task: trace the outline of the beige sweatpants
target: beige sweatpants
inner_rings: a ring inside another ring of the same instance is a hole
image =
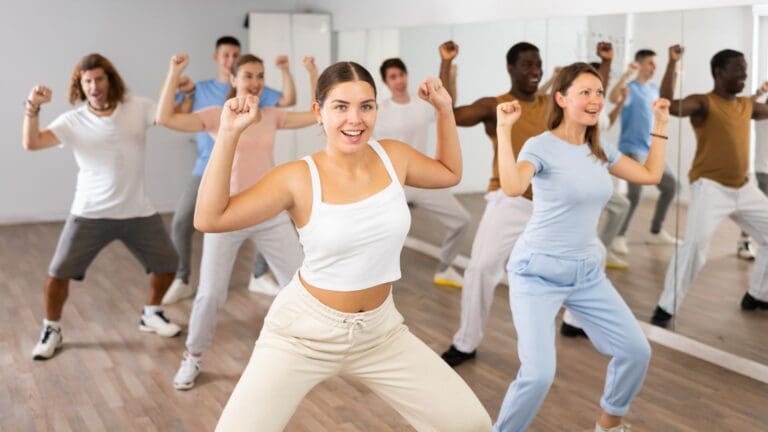
[[[391,405],[419,431],[490,431],[492,426],[489,415],[466,383],[424,343],[413,335],[403,323],[403,316],[396,310],[391,294],[382,305],[371,311],[359,313],[344,313],[325,306],[309,293],[296,276],[275,299],[268,313],[251,358],[232,394],[219,420],[216,431],[282,431],[303,398],[314,386],[329,377],[340,375],[358,380]]]

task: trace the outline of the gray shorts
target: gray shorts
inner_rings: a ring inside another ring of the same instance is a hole
[[[125,219],[95,219],[69,215],[66,221],[48,271],[49,276],[61,279],[83,280],[88,267],[99,252],[113,240],[121,240],[148,272],[161,274],[175,273],[178,262],[177,254],[159,214],[150,216]]]

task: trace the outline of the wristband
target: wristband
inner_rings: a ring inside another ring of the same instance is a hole
[[[668,138],[668,136],[652,133],[649,134],[653,137],[664,139],[667,140]]]

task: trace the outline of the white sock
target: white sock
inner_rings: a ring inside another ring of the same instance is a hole
[[[61,329],[61,326],[60,321],[52,321],[45,319],[43,321],[43,325],[44,327],[49,326],[53,327],[54,329],[59,330]]]
[[[159,306],[155,305],[145,305],[144,308],[144,312],[143,310],[144,315],[152,315],[156,313],[157,312],[161,312],[162,310],[163,309]]]

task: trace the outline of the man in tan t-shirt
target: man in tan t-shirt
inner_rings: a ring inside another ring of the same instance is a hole
[[[768,198],[760,192],[755,182],[748,177],[750,120],[768,119],[768,104],[753,103],[750,98],[736,96],[743,90],[747,74],[747,65],[743,54],[737,51],[725,49],[714,55],[710,62],[715,88],[707,94],[694,94],[671,102],[670,114],[680,117],[689,117],[697,139],[697,149],[689,175],[691,193],[684,241],[677,255],[673,255],[665,280],[665,287],[651,321],[655,325],[666,327],[683,300],[689,286],[706,261],[708,247],[716,229],[724,217],[729,216],[759,244],[758,252],[748,292],[743,297],[741,307],[745,310],[768,309]],[[682,47],[676,45],[669,49],[669,61],[660,90],[661,98],[673,99],[675,66],[684,53]]]
[[[525,141],[545,131],[548,99],[546,95],[537,94],[538,86],[542,76],[542,61],[537,47],[529,43],[521,42],[511,47],[507,53],[507,68],[511,82],[511,89],[502,95],[482,98],[469,105],[453,108],[457,126],[472,126],[482,123],[491,141],[494,156],[486,200],[487,204],[474,240],[469,264],[464,273],[464,287],[462,291],[460,328],[454,336],[452,345],[442,356],[449,365],[455,366],[474,357],[476,348],[481,342],[496,287],[503,277],[505,264],[517,239],[524,229],[531,215],[532,209],[531,192],[530,187],[523,197],[507,197],[500,189],[497,159],[496,108],[500,102],[519,100],[523,108],[523,114],[512,130],[512,143],[515,154],[519,154]],[[440,45],[441,62],[441,79],[445,82],[450,82],[451,63],[458,53],[458,46],[451,41]]]

